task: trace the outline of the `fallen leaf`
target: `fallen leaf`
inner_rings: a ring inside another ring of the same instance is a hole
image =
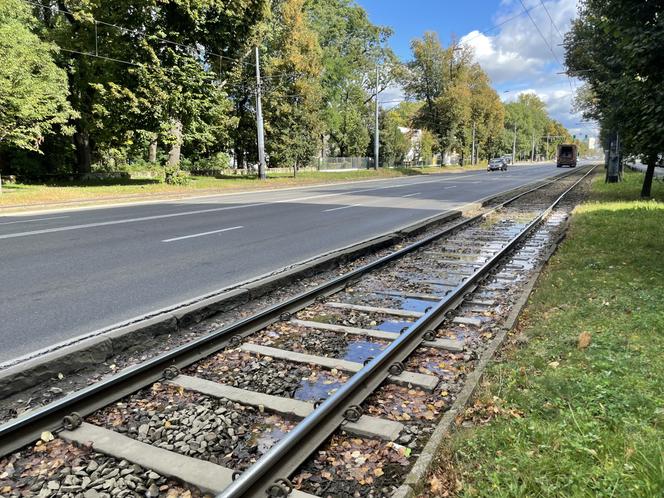
[[[373,473],[375,477],[379,477],[383,475],[384,473],[382,469],[383,468],[378,467],[374,469]]]
[[[586,348],[590,345],[592,337],[590,333],[584,331],[579,334],[578,341],[578,348],[580,349],[584,349]]]
[[[52,433],[48,431],[45,431],[41,433],[40,439],[44,442],[49,442],[55,439]]]
[[[434,476],[429,482],[429,485],[433,493],[437,493],[441,491],[442,491],[442,483],[438,478]]]
[[[557,361],[553,361],[549,363],[548,366],[555,369],[555,368],[559,368],[557,367],[561,364]]]

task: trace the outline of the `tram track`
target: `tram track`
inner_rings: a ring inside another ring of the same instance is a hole
[[[459,222],[340,277],[207,336],[169,352],[0,426],[0,454],[6,455],[36,440],[44,432],[56,432],[65,440],[84,446],[92,441],[94,449],[183,481],[201,490],[226,497],[280,495],[303,483],[296,473],[341,426],[342,432],[373,440],[388,441],[400,449],[413,432],[409,426],[370,402],[383,387],[397,386],[430,400],[444,401],[431,412],[436,419],[454,397],[443,368],[426,369],[428,355],[440,364],[473,361],[483,349],[482,331],[492,323],[491,310],[501,309],[500,295],[506,293],[520,278],[566,215],[553,212],[569,192],[593,170],[565,177],[522,193],[481,214]],[[246,427],[260,425],[267,412],[276,414],[272,421],[283,433],[271,450],[226,459],[227,449],[250,446]],[[275,374],[272,384],[268,373],[258,385],[254,377],[245,381],[233,373],[243,372],[241,364],[253,361]],[[172,420],[198,424],[194,438],[171,433]],[[303,374],[308,372],[312,394],[298,396]],[[321,494],[321,487],[303,485],[307,492],[295,491],[291,495]],[[204,408],[207,419],[201,422],[187,404]],[[249,420],[239,435],[232,425],[242,416]],[[171,472],[155,459],[165,459],[178,468]],[[214,455],[204,452],[210,442],[220,447]],[[132,451],[115,453],[121,447],[133,447]],[[427,432],[416,432],[415,443]],[[174,400],[179,396],[186,399],[184,405]],[[343,351],[351,359],[334,356]]]

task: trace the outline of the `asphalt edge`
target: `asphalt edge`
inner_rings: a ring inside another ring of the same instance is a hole
[[[103,362],[112,356],[134,348],[145,341],[161,335],[174,334],[219,313],[230,311],[249,301],[263,296],[277,288],[322,271],[328,270],[369,253],[398,244],[405,237],[416,235],[439,224],[456,219],[473,210],[482,207],[510,193],[532,185],[547,182],[551,178],[544,178],[466,204],[459,209],[441,213],[376,237],[329,252],[221,290],[128,320],[122,323],[88,333],[82,338],[74,338],[66,343],[53,346],[46,351],[42,350],[0,366],[0,399],[4,399],[47,381]]]
[[[445,441],[455,430],[454,421],[472,398],[482,378],[487,367],[493,362],[494,356],[498,350],[503,344],[508,334],[516,328],[521,312],[528,302],[542,272],[555,252],[566,237],[571,220],[571,213],[563,224],[560,234],[551,244],[542,262],[535,270],[533,274],[524,287],[522,294],[518,299],[499,332],[484,352],[475,369],[468,376],[465,384],[452,406],[443,416],[402,484],[393,494],[391,498],[415,498],[421,495],[425,485],[425,479],[432,467],[435,463],[440,450]]]

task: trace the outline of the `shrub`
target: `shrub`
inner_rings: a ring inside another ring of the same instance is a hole
[[[167,167],[164,171],[164,179],[165,183],[172,185],[187,185],[191,178],[189,173],[177,167]]]
[[[222,152],[220,152],[208,158],[201,158],[188,168],[191,171],[201,171],[220,172],[231,167],[231,160],[229,154]]]

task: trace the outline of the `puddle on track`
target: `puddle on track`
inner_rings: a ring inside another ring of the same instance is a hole
[[[410,327],[413,322],[405,321],[384,321],[373,328],[377,330],[388,332],[400,333],[402,329],[406,327]]]
[[[358,340],[349,342],[348,343],[346,351],[343,357],[344,360],[362,363],[370,357],[375,357],[381,353],[387,346],[387,344],[369,341]]]
[[[293,398],[299,400],[313,402],[319,400],[327,399],[332,394],[340,388],[345,382],[327,372],[321,371],[317,378],[303,378],[299,386],[293,393]]]
[[[426,312],[427,308],[431,308],[436,302],[423,300],[412,298],[406,298],[402,300],[400,307],[404,310],[422,312],[422,313]]]
[[[278,425],[273,425],[276,421],[276,417],[268,417],[265,421],[263,428],[263,431],[255,435],[249,443],[256,446],[259,455],[266,453],[269,449],[286,436],[288,432],[285,427]]]

